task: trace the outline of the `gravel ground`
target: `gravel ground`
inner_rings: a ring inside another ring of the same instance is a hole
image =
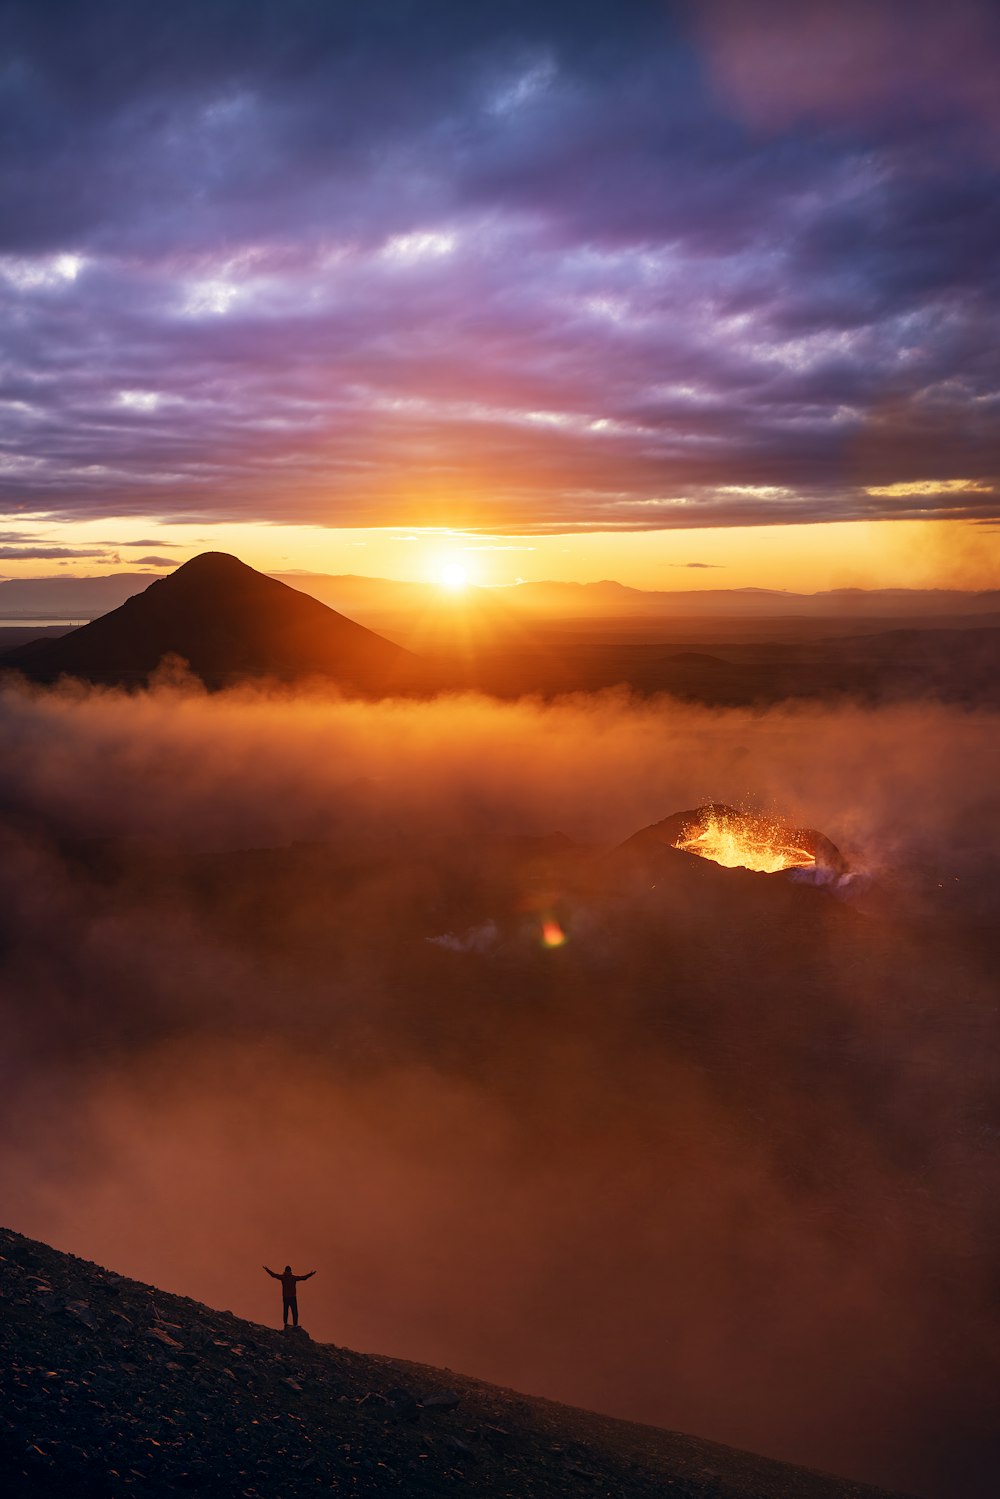
[[[444,1371],[313,1343],[305,1332],[269,1329],[125,1278],[6,1230],[0,1230],[0,1490],[7,1499],[112,1499],[119,1495],[210,1495],[212,1499],[280,1499],[318,1494],[407,1495],[475,1494],[497,1499],[551,1499],[589,1495],[604,1499],[890,1499],[886,1491],[804,1470],[671,1432],[624,1422],[522,1395]]]

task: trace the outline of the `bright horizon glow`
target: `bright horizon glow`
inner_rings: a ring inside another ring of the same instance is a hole
[[[228,551],[259,571],[293,575],[297,573],[352,574],[406,582],[440,583],[441,568],[455,563],[477,587],[506,587],[520,580],[589,582],[611,579],[638,589],[693,591],[756,587],[807,593],[839,588],[1000,588],[1000,527],[966,521],[884,521],[674,530],[516,535],[489,534],[432,527],[343,528],[253,523],[173,523],[155,516],[109,517],[71,523],[46,514],[8,516],[28,554],[52,548],[52,556],[16,557],[11,535],[0,563],[0,577],[102,576],[119,571],[144,571],[152,580],[206,550]]]

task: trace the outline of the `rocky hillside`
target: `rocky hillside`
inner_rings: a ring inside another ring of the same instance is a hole
[[[507,1499],[561,1499],[582,1495],[609,1499],[876,1499],[885,1492],[665,1431],[623,1422],[521,1395],[444,1371],[311,1342],[307,1333],[263,1327],[125,1278],[6,1230],[0,1230],[0,1489],[8,1499],[205,1493],[215,1499],[268,1499],[315,1494],[402,1495],[478,1494]]]

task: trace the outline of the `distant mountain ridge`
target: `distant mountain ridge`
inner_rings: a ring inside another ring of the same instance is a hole
[[[31,620],[35,618],[57,615],[68,620],[88,620],[120,606],[129,597],[143,590],[159,577],[160,573],[121,572],[102,576],[83,577],[61,576],[38,578],[11,578],[0,581],[0,618]]]
[[[469,689],[503,697],[599,690],[620,685],[643,694],[662,692],[718,705],[849,695],[867,700],[933,695],[970,703],[996,701],[1000,612],[915,616],[906,612],[874,614],[868,595],[850,595],[856,613],[809,615],[817,596],[784,596],[753,590],[726,593],[730,614],[688,614],[691,595],[647,595],[615,584],[526,584],[519,605],[516,589],[471,589],[455,597],[429,585],[352,577],[328,579],[324,600],[220,553],[204,553],[81,628],[11,639],[0,665],[44,683],[68,676],[99,683],[142,684],[167,657],[181,658],[207,686],[218,687],[250,679],[295,682],[316,678],[371,696]],[[773,600],[790,598],[802,607],[783,621]],[[293,575],[297,583],[318,589],[316,576]],[[647,601],[667,600],[658,614]]]
[[[955,616],[1000,612],[1000,590],[972,591],[937,589],[838,589],[807,594],[755,587],[690,590],[644,590],[609,579],[593,582],[556,581],[522,582],[508,586],[468,588],[465,598],[479,606],[549,613],[608,612],[691,615],[794,615],[878,617]],[[278,573],[272,575],[334,606],[351,604],[389,613],[441,601],[441,590],[432,583],[403,582],[354,574]]]
[[[561,581],[520,582],[509,586],[469,588],[467,598],[481,606],[544,612],[614,612],[690,615],[796,615],[877,617],[960,616],[1000,612],[1000,590],[880,589],[843,588],[809,594],[762,588],[687,590],[644,590],[610,580],[585,583]],[[147,589],[160,575],[147,572],[124,572],[98,576],[0,580],[0,619],[24,619],[57,616],[70,620],[93,618],[116,608],[132,596]],[[265,574],[334,608],[368,607],[387,614],[447,603],[436,584],[352,574],[339,575],[302,571]]]

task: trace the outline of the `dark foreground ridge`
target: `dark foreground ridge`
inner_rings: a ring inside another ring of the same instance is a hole
[[[889,1499],[885,1491],[801,1469],[693,1438],[532,1398],[445,1371],[314,1343],[302,1331],[282,1333],[135,1282],[7,1230],[0,1230],[0,1489],[9,1499],[205,1493],[215,1499],[276,1499],[313,1494],[402,1495],[472,1494],[510,1499],[565,1499],[585,1494],[605,1499]]]

